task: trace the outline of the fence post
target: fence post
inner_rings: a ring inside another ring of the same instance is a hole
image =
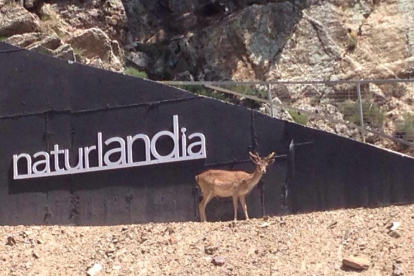
[[[270,84],[271,83],[267,83],[267,91],[268,99],[270,107],[270,114],[273,118],[274,117],[273,102],[271,93]]]
[[[363,110],[362,101],[361,92],[361,88],[360,90],[361,85],[359,82],[357,85],[357,90],[359,106],[359,113],[361,128],[362,128],[361,131],[362,140],[365,144],[365,136],[364,125]]]

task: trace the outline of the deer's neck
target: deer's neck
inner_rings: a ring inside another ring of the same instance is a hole
[[[251,175],[250,177],[251,177],[250,185],[248,185],[252,187],[251,188],[255,187],[258,183],[263,175],[262,171],[261,173],[257,168]]]

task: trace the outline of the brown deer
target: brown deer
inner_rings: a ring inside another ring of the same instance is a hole
[[[258,183],[263,175],[266,171],[267,166],[273,163],[275,160],[273,159],[275,152],[270,153],[268,156],[262,159],[258,154],[249,152],[250,158],[256,165],[256,169],[252,174],[242,171],[209,170],[196,176],[196,181],[198,185],[202,190],[203,198],[199,205],[199,211],[202,223],[206,221],[206,215],[205,210],[206,206],[213,197],[232,197],[234,210],[234,220],[237,221],[237,215],[238,201],[239,199],[246,219],[249,220],[245,198],[245,197]]]

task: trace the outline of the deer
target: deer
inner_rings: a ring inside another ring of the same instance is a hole
[[[273,152],[264,158],[260,157],[257,152],[249,152],[250,158],[256,166],[254,173],[248,173],[244,171],[212,170],[208,170],[200,174],[195,177],[196,181],[202,192],[203,197],[199,205],[199,211],[201,222],[207,222],[205,210],[207,204],[215,197],[232,197],[234,212],[234,221],[237,221],[238,199],[240,201],[246,220],[249,220],[246,202],[245,198],[258,183],[266,171],[267,166],[275,162],[274,158],[275,152]]]

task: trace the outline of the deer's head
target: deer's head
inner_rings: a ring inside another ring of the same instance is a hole
[[[263,158],[260,157],[257,152],[251,153],[253,152],[249,152],[250,157],[252,161],[256,164],[257,168],[258,171],[262,173],[266,173],[266,170],[267,166],[273,163],[274,163],[275,159],[273,158],[275,154],[275,152],[270,153],[267,157]]]

